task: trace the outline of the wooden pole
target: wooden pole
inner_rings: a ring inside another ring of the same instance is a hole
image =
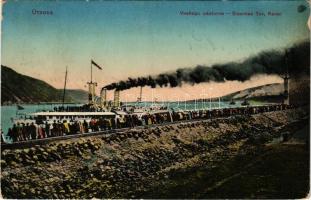
[[[139,102],[142,102],[142,85],[140,88],[140,93]]]
[[[92,82],[92,60],[91,62],[91,84]]]
[[[218,100],[218,106],[220,110],[221,105],[220,100],[220,96]]]
[[[64,106],[65,98],[66,87],[67,77],[67,67],[66,65],[65,79],[64,86],[63,95],[62,106]]]

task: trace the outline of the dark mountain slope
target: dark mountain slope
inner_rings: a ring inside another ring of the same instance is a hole
[[[61,89],[57,89],[45,82],[41,80],[30,77],[19,73],[15,71],[8,67],[1,65],[1,104],[8,103],[28,103],[51,102],[61,102],[62,100],[63,91]],[[80,90],[68,90],[65,101],[68,102],[82,102],[84,101],[76,101],[79,99],[84,99],[84,96],[87,95],[87,92]]]

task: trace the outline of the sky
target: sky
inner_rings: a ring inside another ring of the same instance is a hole
[[[1,63],[21,73],[43,80],[57,88],[62,88],[64,83],[65,69],[68,65],[68,78],[67,87],[73,89],[79,88],[87,90],[86,82],[90,80],[90,64],[92,59],[101,66],[104,70],[93,69],[93,78],[98,84],[98,89],[110,83],[132,77],[155,74],[172,71],[182,67],[194,67],[198,65],[208,65],[232,61],[240,61],[263,50],[276,49],[281,49],[309,37],[309,30],[306,24],[309,14],[308,2],[303,0],[291,1],[162,1],[158,2],[154,1],[62,1],[8,0],[3,6],[2,13],[2,33],[1,37],[2,49],[1,55],[2,59]],[[206,83],[193,86],[185,85],[180,88],[144,88],[144,95],[147,100],[156,96],[161,99],[198,98],[206,90],[207,95],[214,97],[250,87],[269,83],[282,82],[282,79],[276,76],[257,76],[246,82]],[[267,16],[234,16],[230,14],[223,16],[197,16],[181,15],[180,12],[223,12],[227,13],[238,12],[263,12]],[[139,88],[135,88],[121,93],[122,98],[136,99],[139,92]],[[45,15],[33,14],[33,10],[54,12],[52,15]],[[297,12],[298,5],[304,5],[308,8],[303,12]],[[280,16],[269,16],[268,12],[280,13]]]

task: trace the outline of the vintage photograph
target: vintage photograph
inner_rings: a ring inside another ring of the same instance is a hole
[[[310,182],[310,20],[310,2],[305,0],[268,0],[158,1],[49,0],[1,0],[1,198],[6,199],[294,199],[309,198]]]

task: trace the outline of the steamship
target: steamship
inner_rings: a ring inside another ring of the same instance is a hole
[[[92,119],[96,119],[100,118],[105,119],[111,119],[124,118],[125,115],[131,114],[135,114],[140,117],[146,113],[161,112],[167,112],[166,108],[153,105],[149,107],[139,106],[142,102],[142,86],[140,89],[140,95],[137,99],[136,106],[130,105],[121,105],[120,98],[120,90],[114,90],[114,97],[113,101],[107,101],[107,88],[102,88],[100,95],[99,102],[96,95],[95,90],[98,84],[92,80],[92,64],[96,64],[93,60],[91,63],[91,81],[87,82],[88,86],[88,103],[84,105],[80,106],[72,106],[64,107],[65,96],[66,92],[67,74],[67,68],[66,68],[64,89],[63,94],[63,101],[62,106],[56,107],[52,110],[46,111],[45,110],[32,113],[17,113],[15,118],[11,120],[14,124],[21,123],[27,124],[28,123],[42,124],[46,123],[51,124],[56,121],[64,122],[62,121],[66,120],[67,122],[74,121],[78,121],[83,122],[85,121],[89,123]]]
[[[155,104],[147,107],[141,106],[142,100],[142,86],[140,89],[140,95],[137,99],[137,105],[121,105],[120,98],[120,90],[114,90],[114,97],[113,101],[107,101],[107,88],[102,88],[100,95],[99,102],[98,100],[95,91],[97,83],[92,81],[92,65],[94,61],[91,61],[91,81],[87,82],[88,86],[88,103],[82,106],[78,106],[64,107],[64,102],[66,89],[67,75],[67,68],[66,71],[64,88],[63,97],[63,103],[61,107],[55,107],[54,110],[46,111],[42,111],[26,114],[20,115],[16,118],[12,120],[14,124],[19,123],[33,123],[40,124],[47,123],[51,124],[55,121],[63,122],[65,120],[69,122],[72,121],[89,122],[93,119],[100,118],[107,119],[115,119],[115,120],[124,118],[127,115],[135,114],[141,119],[143,115],[147,114],[162,113],[160,112],[166,113],[170,112],[167,107],[160,107]],[[289,78],[288,72],[282,77],[284,80],[284,104],[289,104],[288,82]],[[244,99],[244,102],[240,105],[248,107],[250,105],[248,101]],[[229,104],[233,105],[236,103],[232,100]],[[219,100],[219,106],[220,104],[220,98]]]
[[[102,90],[101,95],[100,102],[95,101],[95,93],[93,92],[96,85],[97,84],[93,82],[88,82],[91,93],[89,93],[89,103],[82,106],[70,106],[66,107],[62,106],[53,108],[55,110],[46,111],[42,111],[31,113],[24,115],[20,115],[20,117],[13,120],[14,123],[30,123],[42,124],[47,123],[51,124],[56,121],[57,123],[58,121],[62,122],[65,120],[69,122],[72,121],[78,121],[83,122],[85,121],[89,123],[92,119],[96,119],[100,118],[105,119],[111,119],[124,118],[126,115],[133,114],[137,115],[140,119],[145,113],[164,112],[168,112],[162,107],[151,106],[147,108],[142,106],[139,107],[135,106],[120,106],[119,94],[120,95],[119,91],[114,91],[114,98],[113,102],[107,102],[106,97],[107,92],[106,89]]]

